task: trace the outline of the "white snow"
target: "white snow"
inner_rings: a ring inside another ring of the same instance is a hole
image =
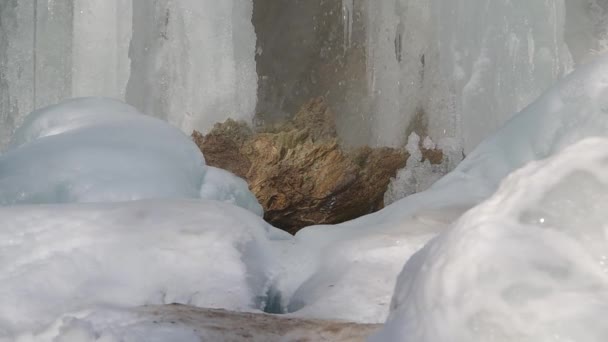
[[[247,210],[215,201],[200,201],[175,200],[171,201],[141,201],[111,204],[72,204],[41,206],[16,206],[0,208],[0,256],[0,327],[0,336],[6,338],[42,329],[62,315],[108,306],[128,308],[148,304],[182,303],[204,307],[243,310],[260,309],[269,286],[274,262],[268,255],[270,238],[285,238],[281,233]]]
[[[605,221],[608,199],[608,139],[593,138],[583,141],[545,161],[533,163],[510,175],[491,198],[466,214],[446,233],[439,236],[409,260],[400,276],[391,306],[392,311],[385,329],[371,341],[467,342],[482,341],[606,341],[608,333],[604,318],[608,313],[608,227]]]

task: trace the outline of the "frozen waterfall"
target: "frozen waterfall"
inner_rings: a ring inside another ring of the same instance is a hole
[[[215,122],[230,117],[251,120],[254,111],[257,83],[254,58],[255,36],[251,22],[252,3],[248,1],[235,1],[105,0],[73,0],[65,1],[43,0],[8,0],[0,2],[0,147],[5,147],[12,133],[26,114],[33,110],[67,98],[85,96],[104,96],[125,100],[149,114],[166,119],[188,133],[193,129],[206,130]]]
[[[312,96],[325,95],[336,110],[338,130],[345,143],[353,145],[404,146],[411,133],[430,138],[442,147],[466,153],[570,70],[607,46],[607,3],[595,0],[561,0],[518,2],[503,0],[398,0],[364,1],[343,0],[330,4],[313,1],[291,6],[266,1],[76,0],[4,0],[0,6],[0,147],[4,146],[26,113],[62,99],[79,96],[105,96],[125,100],[143,112],[165,119],[188,133],[194,128],[205,132],[212,124],[229,117],[251,121],[256,111],[272,115],[288,115]]]

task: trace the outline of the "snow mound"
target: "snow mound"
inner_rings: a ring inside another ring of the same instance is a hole
[[[254,310],[263,307],[274,268],[268,244],[271,239],[285,239],[284,235],[247,210],[215,201],[144,201],[110,204],[71,204],[42,206],[14,206],[0,208],[0,256],[0,333],[0,338],[10,338],[24,333],[39,331],[63,315],[104,306],[129,308],[149,304],[183,303],[201,307],[241,310]]]
[[[392,312],[383,331],[373,341],[461,342],[488,341],[607,341],[608,333],[604,318],[608,315],[608,227],[604,219],[608,208],[608,138],[591,138],[577,144],[548,160],[533,163],[508,177],[494,196],[462,217],[454,227],[434,240],[408,261],[400,276],[391,306]]]
[[[129,106],[113,100],[93,98],[74,100],[34,112],[19,130],[14,141],[15,147],[0,157],[0,205],[43,203],[110,202],[158,198],[198,198],[205,170],[205,163],[201,152],[189,138],[179,130],[160,120],[140,114]]]
[[[218,169],[211,169],[208,174],[203,155],[190,138],[177,129],[162,121],[142,114],[129,105],[110,99],[91,97],[71,100],[32,112],[14,135],[10,150],[0,157],[0,205],[87,202],[114,202],[145,199],[174,198],[202,198],[222,201],[246,208],[261,216],[262,209],[244,181],[229,173]]]

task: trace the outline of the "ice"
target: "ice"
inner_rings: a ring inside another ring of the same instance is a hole
[[[255,110],[257,91],[257,78],[255,62],[255,47],[256,37],[251,21],[253,6],[252,0],[215,1],[211,0],[161,1],[157,3],[143,0],[133,0],[133,38],[129,55],[131,59],[131,76],[127,85],[126,101],[144,112],[164,118],[187,133],[195,129],[205,133],[217,122],[222,122],[227,118],[240,119],[251,122]]]
[[[100,97],[91,97],[72,99],[37,110],[26,116],[22,125],[16,129],[10,142],[10,148],[14,148],[41,138],[84,128],[89,128],[93,126],[117,123],[136,125],[131,121],[142,120],[153,122],[143,118],[141,113],[134,108],[119,101]]]
[[[13,142],[16,147],[0,156],[0,205],[41,203],[110,202],[157,198],[199,198],[205,170],[205,163],[201,152],[188,136],[164,122],[138,113],[131,107],[113,100],[94,98],[84,98],[70,101],[35,112],[18,131]]]
[[[26,117],[23,125],[15,132],[8,152],[0,157],[0,205],[44,203],[107,202],[160,198],[201,198],[222,201],[245,208],[262,217],[263,210],[245,181],[226,171],[206,167],[202,153],[189,137],[165,122],[139,113],[136,109],[119,101],[96,97],[74,99],[38,110]]]
[[[45,0],[33,1],[5,0],[0,5],[0,149],[4,149],[14,130],[31,111],[72,97],[101,96],[114,98],[128,102],[143,112],[169,121],[189,134],[195,129],[205,132],[215,123],[229,117],[251,121],[256,104],[257,82],[254,54],[256,37],[251,23],[252,1],[161,1],[153,2],[138,0],[73,0],[65,1]]]
[[[286,238],[250,211],[215,201],[201,201],[175,200],[171,201],[142,201],[112,204],[71,204],[44,206],[16,206],[0,208],[0,219],[2,226],[0,233],[0,300],[3,304],[0,310],[0,337],[8,338],[44,329],[62,315],[105,307],[127,308],[148,304],[183,303],[202,307],[247,310],[261,309],[273,271],[273,260],[268,257],[269,239]]]
[[[566,73],[606,49],[606,31],[607,9],[605,1],[587,0],[560,0],[552,1],[468,0],[445,1],[439,0],[390,0],[368,3],[365,13],[367,23],[368,77],[369,94],[374,103],[370,123],[374,138],[371,144],[403,146],[413,127],[419,135],[428,135],[438,143],[446,138],[453,139],[466,155],[516,113],[528,105]]]
[[[200,193],[201,198],[207,199],[211,199],[236,205],[249,210],[259,216],[263,216],[263,209],[257,200],[255,196],[250,190],[246,181],[228,171],[213,167],[207,167]]]
[[[400,276],[391,306],[391,314],[383,331],[371,341],[398,341],[409,340],[421,342],[521,341],[605,341],[608,337],[608,329],[603,318],[608,314],[608,228],[605,222],[606,205],[608,198],[608,175],[606,171],[608,156],[608,138],[589,138],[544,161],[532,163],[509,176],[492,197],[465,215],[446,233],[439,236],[409,260]]]
[[[399,170],[396,176],[392,179],[384,196],[384,201],[385,205],[389,205],[407,196],[427,190],[431,186],[444,175],[455,167],[451,153],[444,153],[444,161],[440,164],[433,165],[427,160],[423,160],[421,147],[428,149],[435,149],[437,145],[427,136],[421,143],[419,136],[413,131],[408,139],[406,146],[406,150],[409,154],[407,164],[403,169]]]

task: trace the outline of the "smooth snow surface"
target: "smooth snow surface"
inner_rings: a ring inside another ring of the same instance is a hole
[[[446,233],[439,236],[409,260],[400,276],[391,306],[392,312],[384,330],[371,341],[461,342],[510,341],[576,341],[599,342],[608,340],[608,328],[605,323],[608,307],[608,227],[605,220],[608,207],[608,139],[593,138],[582,142],[545,161],[533,163],[509,176],[494,196],[465,215]]]

